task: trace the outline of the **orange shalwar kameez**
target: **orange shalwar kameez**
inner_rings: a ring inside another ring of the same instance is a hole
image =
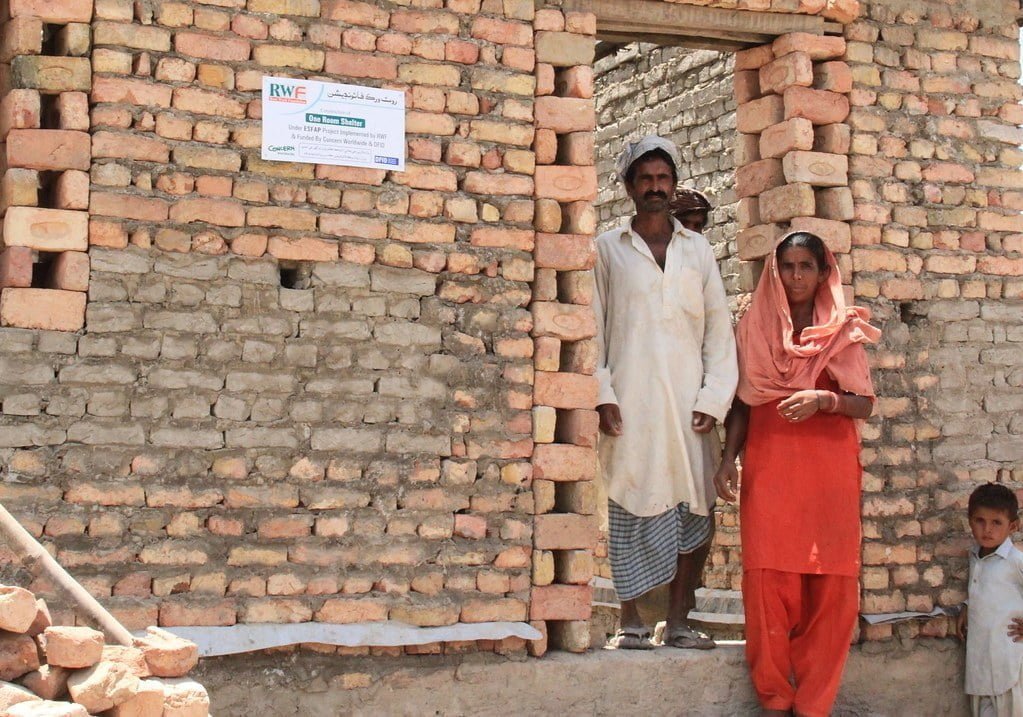
[[[819,412],[802,422],[788,422],[777,412],[778,401],[751,407],[741,483],[740,510],[744,568],[743,593],[746,617],[747,658],[760,703],[765,709],[794,710],[797,715],[813,717],[829,715],[838,690],[858,611],[858,577],[860,569],[860,441],[853,418]],[[838,385],[823,372],[818,379],[816,388],[839,392]]]

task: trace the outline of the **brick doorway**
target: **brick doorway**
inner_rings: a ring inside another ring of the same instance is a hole
[[[816,15],[728,10],[648,1],[570,0],[565,11],[594,13],[597,43],[593,71],[595,112],[594,155],[597,179],[594,226],[597,233],[612,227],[633,209],[614,173],[615,161],[623,143],[653,132],[674,139],[683,157],[678,184],[707,193],[714,208],[706,234],[713,245],[726,287],[737,311],[756,283],[764,256],[781,233],[793,227],[817,230],[842,257],[844,277],[852,275],[848,263],[851,198],[847,185],[848,127],[842,124],[849,105],[806,117],[807,99],[841,101],[852,85],[847,65],[838,61],[844,53],[843,26]],[[737,591],[742,577],[736,509],[728,507],[718,512],[715,545],[706,574],[707,587]],[[614,625],[598,606],[614,600],[603,538],[596,548],[594,602],[598,607],[590,626],[592,645],[600,645]],[[830,155],[827,177],[810,176],[798,167],[811,152]],[[606,526],[603,495],[596,501],[603,537]],[[766,218],[759,212],[760,195],[768,194]],[[557,83],[555,91],[572,90],[571,83]],[[785,93],[790,88],[797,88],[790,102]]]

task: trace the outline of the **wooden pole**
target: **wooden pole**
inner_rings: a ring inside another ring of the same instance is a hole
[[[108,638],[121,645],[131,646],[134,639],[130,632],[76,581],[16,519],[0,503],[0,537],[4,538],[15,550],[26,567],[37,577],[41,574],[50,579],[71,598],[74,603],[101,628]]]

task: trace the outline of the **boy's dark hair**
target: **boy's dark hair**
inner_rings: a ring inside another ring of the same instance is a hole
[[[817,264],[818,270],[822,270],[828,266],[825,245],[822,239],[816,235],[809,232],[802,231],[790,233],[776,248],[775,253],[776,260],[780,260],[783,252],[790,248],[798,247],[807,249],[813,256]]]
[[[1011,522],[1018,519],[1019,505],[1016,494],[1005,485],[989,482],[978,487],[970,494],[968,505],[968,515],[972,516],[978,508],[984,508],[1006,512]]]
[[[634,179],[636,166],[642,162],[655,158],[663,159],[671,169],[674,184],[678,181],[677,169],[670,155],[664,149],[656,148],[642,154],[631,163],[625,173],[624,178],[626,183],[631,185]]]

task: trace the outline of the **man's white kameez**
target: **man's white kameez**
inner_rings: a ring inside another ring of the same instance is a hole
[[[668,247],[663,272],[642,237],[631,231],[631,217],[619,227],[597,236],[596,289],[594,303],[597,321],[599,404],[611,403],[619,405],[623,421],[622,437],[600,436],[599,454],[610,499],[635,516],[656,516],[686,501],[692,514],[708,515],[714,501],[713,475],[718,454],[717,432],[701,435],[692,430],[693,412],[701,412],[723,421],[731,403],[738,379],[735,343],[726,295],[712,248],[703,236],[685,229],[673,218],[674,232]]]

